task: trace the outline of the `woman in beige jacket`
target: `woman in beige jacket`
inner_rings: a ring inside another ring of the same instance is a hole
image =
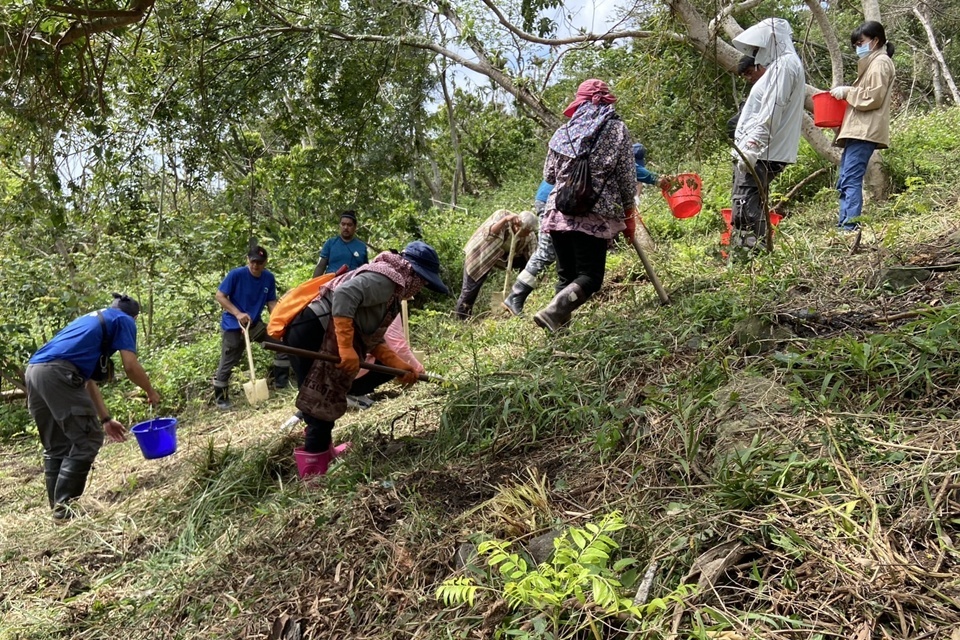
[[[895,48],[886,39],[884,27],[877,21],[865,21],[851,33],[851,43],[859,57],[857,78],[853,86],[838,86],[829,91],[836,99],[846,99],[848,106],[835,143],[844,148],[837,187],[840,194],[838,229],[850,232],[859,230],[858,220],[863,207],[862,184],[869,160],[875,150],[888,148],[890,140],[889,128],[891,99],[895,72],[892,57]]]

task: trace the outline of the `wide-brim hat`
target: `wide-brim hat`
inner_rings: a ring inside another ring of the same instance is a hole
[[[450,291],[440,278],[440,262],[437,252],[427,243],[418,240],[409,243],[401,253],[401,256],[411,264],[415,272],[426,281],[428,288],[444,295],[450,295]]]

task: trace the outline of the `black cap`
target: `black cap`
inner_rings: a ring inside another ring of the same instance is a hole
[[[248,252],[247,256],[249,260],[254,261],[261,261],[266,262],[268,257],[268,253],[264,248],[260,246],[256,246]]]
[[[351,220],[355,223],[357,223],[356,211],[352,210],[345,210],[340,213],[340,219],[347,218]]]
[[[140,304],[132,297],[113,292],[112,295],[114,298],[110,306],[118,309],[135,318],[140,314]]]

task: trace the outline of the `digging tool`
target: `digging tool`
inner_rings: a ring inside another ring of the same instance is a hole
[[[510,228],[511,237],[511,241],[505,273],[505,279],[502,293],[494,293],[491,297],[491,310],[498,313],[502,307],[502,303],[506,298],[510,289],[510,278],[517,239],[517,234]]]
[[[642,263],[649,279],[651,283],[654,287],[657,293],[662,305],[666,305],[670,304],[670,300],[667,294],[655,273],[648,257],[635,236],[630,241]]]
[[[264,342],[263,347],[269,350],[290,354],[298,357],[324,361],[334,363],[339,363],[340,359],[338,357],[323,353],[288,346],[281,343],[268,342]],[[361,361],[359,367],[372,371],[389,374],[397,377],[401,377],[407,375],[408,371],[402,369]],[[418,380],[426,382],[433,382],[443,384],[447,381],[439,376],[428,374],[419,374]]]
[[[241,325],[241,330],[244,336],[249,366],[250,381],[243,384],[244,391],[250,404],[257,404],[268,399],[269,395],[266,379],[257,379],[256,377],[251,347],[248,330],[245,326]]]
[[[410,341],[410,331],[409,320],[408,303],[406,299],[401,300],[401,320],[404,334],[404,338],[413,355],[421,364],[425,358],[426,354],[422,351],[412,349],[412,345]]]

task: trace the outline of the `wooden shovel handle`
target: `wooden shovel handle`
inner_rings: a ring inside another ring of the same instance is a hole
[[[263,347],[273,351],[290,354],[298,357],[324,361],[334,363],[339,363],[340,359],[338,357],[323,353],[293,347],[280,343],[264,341]],[[407,375],[408,371],[402,369],[361,361],[359,367],[372,371],[389,374],[397,377],[401,377]],[[441,383],[446,382],[442,377],[425,374],[418,374],[418,380],[428,382],[434,382]]]
[[[654,271],[651,263],[646,253],[642,248],[638,240],[635,237],[631,239],[631,243],[638,255],[643,265],[649,279],[657,293],[662,305],[670,305],[670,300],[667,294]]]

